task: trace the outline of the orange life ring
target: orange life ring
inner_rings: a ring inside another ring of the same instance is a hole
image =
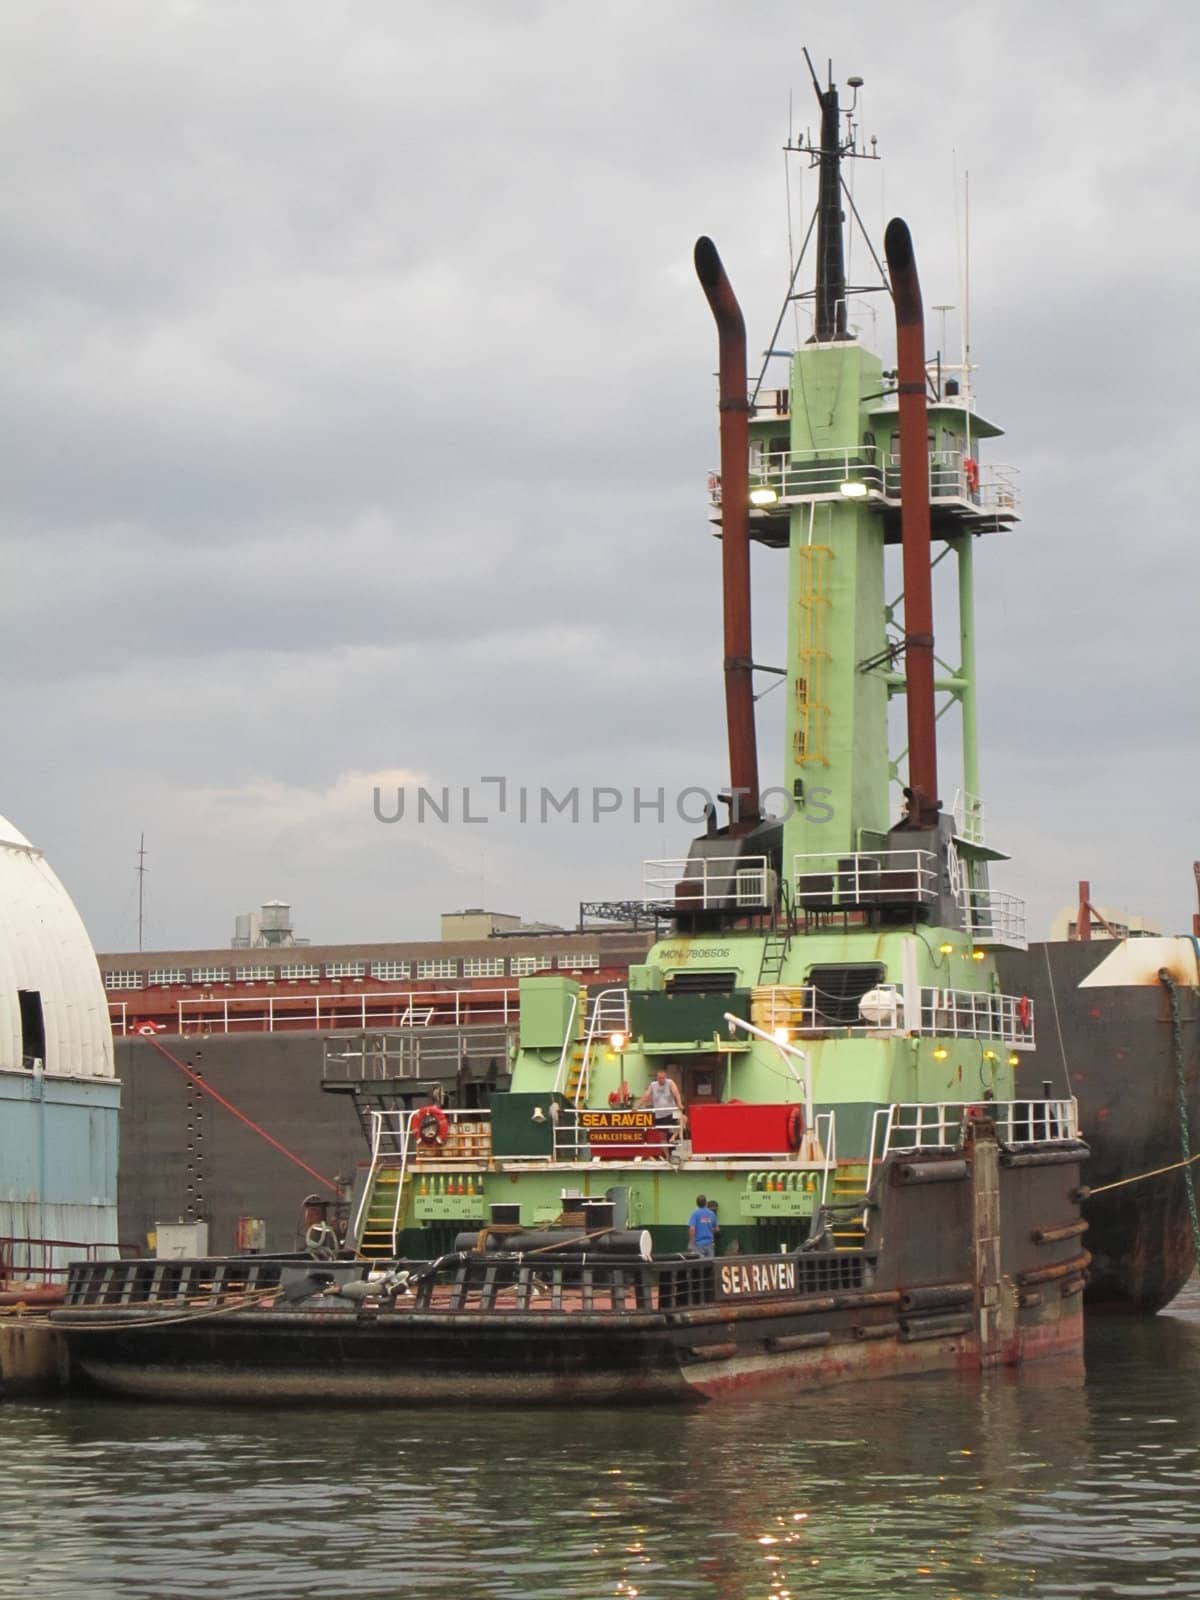
[[[1018,999],[1017,1012],[1018,1020],[1023,1031],[1029,1033],[1032,1023],[1032,1005],[1028,996],[1023,995]]]
[[[787,1122],[787,1139],[790,1150],[798,1151],[802,1142],[805,1130],[805,1122],[803,1108],[796,1104],[789,1111]]]
[[[980,479],[978,462],[969,456],[963,459],[963,468],[967,491],[972,494],[978,492]]]
[[[427,1146],[443,1146],[446,1142],[449,1130],[449,1120],[443,1110],[435,1104],[431,1103],[414,1112],[411,1125],[419,1142]]]

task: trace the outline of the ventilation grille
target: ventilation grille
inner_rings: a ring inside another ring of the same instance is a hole
[[[696,971],[688,970],[668,974],[665,980],[665,992],[669,994],[708,994],[727,995],[732,993],[737,985],[738,975],[736,971]]]
[[[819,1019],[834,1026],[855,1026],[860,1023],[859,1002],[866,993],[885,980],[885,968],[881,963],[838,966],[813,966],[806,981],[813,987],[816,1013]]]

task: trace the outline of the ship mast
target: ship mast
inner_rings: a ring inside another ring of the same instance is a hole
[[[822,90],[807,49],[804,52],[821,110],[821,125],[819,159],[819,195],[817,207],[817,247],[814,343],[848,339],[841,183],[841,161],[840,110],[838,92],[830,74],[828,89]]]

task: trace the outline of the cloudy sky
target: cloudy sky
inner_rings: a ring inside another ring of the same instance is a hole
[[[690,827],[677,820],[476,824],[374,820],[372,789],[474,785],[505,775],[512,787],[655,789],[724,782],[718,546],[708,535],[704,483],[717,458],[713,326],[690,265],[696,235],[716,238],[762,350],[789,271],[783,137],[814,119],[802,48],[865,80],[859,119],[887,159],[854,175],[867,223],[899,211],[913,226],[927,303],[960,304],[961,189],[969,172],[973,346],[981,408],[1009,431],[997,454],[1021,467],[1023,526],[980,550],[979,659],[989,831],[1016,856],[1002,883],[1028,895],[1035,929],[1089,876],[1099,901],[1190,926],[1192,858],[1200,855],[1195,450],[1183,389],[1198,368],[1196,16],[1180,4],[857,5],[851,9],[678,0],[625,3],[42,0],[0,12],[0,108],[8,167],[0,216],[0,541],[0,695],[8,736],[0,809],[47,851],[103,949],[136,944],[136,849],[147,835],[147,946],[226,944],[235,911],[282,896],[313,940],[436,936],[438,912],[470,904],[571,921],[579,900],[637,893],[643,856],[685,853]],[[778,660],[780,556],[756,552],[758,658]],[[774,781],[779,716],[763,702],[766,777]],[[791,199],[796,223],[813,185],[796,173]]]

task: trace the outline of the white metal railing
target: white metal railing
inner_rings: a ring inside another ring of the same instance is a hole
[[[1017,496],[1014,480],[1015,468],[1006,464],[980,465],[975,458],[962,451],[935,450],[929,454],[930,486],[930,501],[962,501],[986,513],[1012,516],[1016,514]],[[884,491],[888,500],[900,498],[900,455],[890,452],[885,458]]]
[[[567,1080],[570,1057],[577,1040],[576,1020],[579,1009],[580,992],[577,988],[572,994],[565,1035],[555,1078],[552,1088],[553,1094],[563,1094]]]
[[[893,505],[900,499],[900,456],[879,446],[862,445],[838,449],[768,452],[750,449],[750,490],[771,490],[779,501],[841,498],[846,492],[842,485],[850,484]],[[929,452],[930,502],[1001,519],[1015,519],[1017,514],[1016,468],[1006,464],[980,464],[964,451],[936,450]],[[707,478],[710,504],[719,509],[722,495],[721,474],[712,471]]]
[[[751,1021],[770,1032],[782,1028],[795,1033],[861,1033],[896,1032],[994,1041],[1013,1049],[1032,1049],[1035,1045],[1035,1007],[1029,997],[989,992],[925,987],[920,990],[920,1014],[910,1019],[906,1016],[904,991],[898,984],[881,982],[868,989],[857,1001],[857,1015],[854,1021],[837,1020],[822,1008],[822,992],[817,984],[761,986],[752,990]],[[837,996],[839,1004],[849,1004]]]
[[[793,903],[801,910],[828,909],[900,901],[929,901],[936,897],[938,882],[937,860],[932,852],[920,850],[891,850],[875,854],[798,854],[793,857]]]
[[[581,1068],[573,1099],[576,1108],[583,1106],[588,1096],[592,1066],[592,1054],[597,1041],[605,1041],[617,1034],[628,1038],[630,1026],[628,989],[614,988],[600,992],[585,1001],[586,1031]]]
[[[964,842],[978,846],[985,845],[985,807],[981,798],[959,788],[955,793],[951,810],[957,835]]]
[[[1078,1110],[1075,1098],[996,1101],[903,1103],[889,1107],[882,1156],[897,1151],[961,1146],[968,1113],[982,1110],[995,1123],[1000,1140],[1009,1144],[1038,1143],[1078,1138]]]
[[[766,908],[773,902],[774,876],[764,856],[695,857],[645,861],[643,865],[643,902],[645,906],[670,905],[682,910],[743,908],[749,910]]]
[[[1026,905],[1023,898],[1004,891],[985,889],[963,889],[961,901],[967,931],[975,944],[1004,946],[1023,950],[1027,948],[1026,917]]]
[[[174,1006],[176,1031],[182,1034],[299,1029],[427,1027],[434,1024],[495,1023],[516,1025],[519,1011],[519,992],[515,982],[511,987],[440,990],[293,992],[267,996],[238,995],[177,999]],[[109,1016],[115,1033],[121,1036],[162,1023],[164,1013],[147,1013],[146,1004],[109,1001]]]
[[[955,989],[922,988],[921,994],[920,1032],[932,1034],[995,1041],[1013,1049],[1031,1049],[1035,1047],[1034,1002],[1025,996]]]
[[[629,1033],[629,990],[615,987],[601,991],[588,997],[588,1008],[589,1026],[597,1034]]]
[[[506,1057],[512,1038],[512,1031],[500,1023],[472,1030],[469,1036],[461,1029],[382,1029],[359,1034],[337,1032],[323,1037],[323,1078],[330,1082],[353,1082],[409,1080],[457,1075],[465,1042],[468,1037],[471,1055]]]
[[[867,991],[855,1002],[837,996],[840,1005],[854,1003],[857,1007],[856,1020],[849,1023],[832,1018],[821,1006],[822,992],[818,984],[761,986],[752,991],[752,1022],[769,1032],[782,1028],[793,1032],[904,1031],[904,995],[897,985],[881,983]]]
[[[856,446],[842,449],[821,449],[751,454],[750,467],[750,486],[752,495],[756,488],[770,488],[781,499],[843,498],[843,485],[860,485],[859,493],[883,493],[884,477],[875,446]]]
[[[416,1160],[425,1153],[418,1135],[419,1125],[423,1112],[400,1109],[371,1110],[371,1158],[368,1173],[350,1229],[350,1237],[356,1246],[361,1239],[364,1220],[374,1189],[376,1176],[384,1158],[399,1155],[399,1166],[391,1227],[392,1252],[396,1254],[405,1183],[410,1158]],[[490,1156],[491,1118],[490,1110],[477,1108],[440,1108],[449,1128],[445,1145],[430,1148],[429,1153],[439,1159],[485,1166]],[[469,1127],[474,1135],[477,1130],[485,1135],[486,1149],[473,1142],[470,1150],[464,1147]]]
[[[868,1168],[866,1187],[869,1194],[873,1182],[877,1164],[881,1161],[889,1146],[894,1115],[897,1108],[893,1103],[888,1105],[877,1107],[873,1113],[870,1140],[868,1151]]]
[[[829,1111],[817,1114],[814,1120],[819,1147],[824,1153],[824,1168],[821,1185],[820,1202],[822,1208],[827,1204],[830,1174],[836,1175],[837,1165],[836,1142],[836,1114],[831,1108]],[[826,1130],[823,1138],[821,1132],[822,1121],[826,1123]]]

